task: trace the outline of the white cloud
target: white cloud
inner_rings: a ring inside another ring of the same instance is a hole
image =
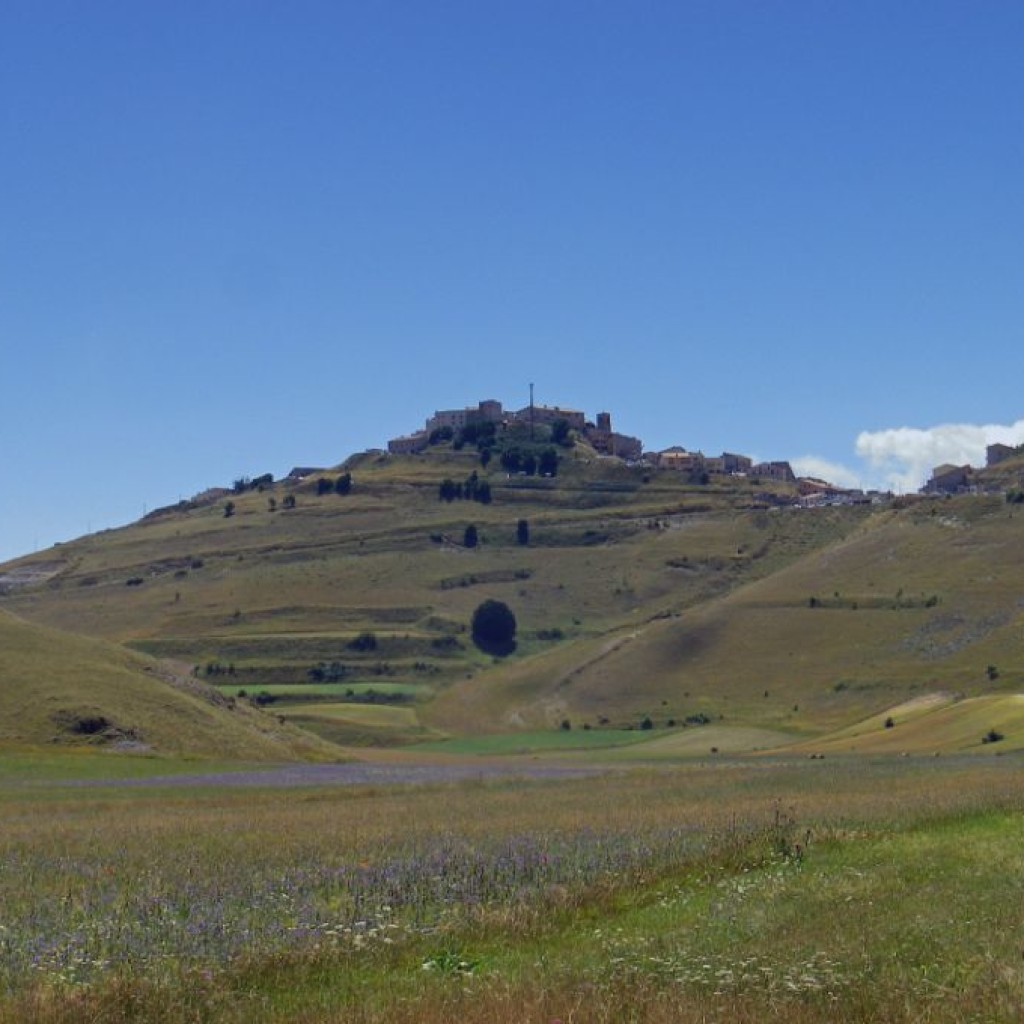
[[[861,478],[856,471],[839,463],[811,455],[806,455],[791,460],[791,466],[798,477],[812,477],[845,488],[857,488],[861,486]]]
[[[924,429],[905,427],[862,433],[856,438],[855,453],[867,464],[869,476],[889,488],[904,492],[918,490],[930,476],[933,468],[942,464],[985,466],[987,445],[995,443],[1014,445],[1024,443],[1024,419],[1010,425],[996,425],[946,424]]]
[[[1009,425],[944,424],[928,428],[904,427],[860,432],[855,443],[855,454],[861,461],[860,468],[855,468],[812,455],[792,459],[791,463],[798,476],[816,477],[842,487],[878,488],[903,493],[918,491],[930,477],[934,468],[945,463],[980,467],[986,464],[986,446],[996,443],[1015,445],[1024,444],[1024,419]]]

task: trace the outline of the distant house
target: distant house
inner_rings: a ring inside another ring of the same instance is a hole
[[[470,423],[493,422],[501,422],[503,415],[502,404],[495,400],[483,400],[475,407],[468,407],[461,409],[436,411],[433,416],[427,420],[425,429],[427,433],[437,429],[448,428],[458,430]]]
[[[560,420],[565,420],[571,428],[582,431],[586,428],[585,414],[581,411],[552,406],[535,405],[526,407],[510,415],[510,419],[516,422],[524,424],[540,424],[551,425]]]
[[[942,494],[955,493],[969,486],[972,470],[970,465],[957,466],[950,464],[943,464],[932,470],[932,476],[922,489],[926,493],[937,493]]]
[[[662,468],[684,472],[699,471],[705,468],[705,458],[701,452],[691,452],[680,446],[673,446],[658,453],[658,465]]]
[[[401,436],[388,441],[388,451],[392,454],[416,454],[428,446],[429,434],[425,429],[412,434]]]
[[[1014,447],[999,443],[995,443],[986,447],[986,465],[990,467],[994,466],[1018,454],[1019,450]]]
[[[795,482],[796,478],[789,461],[773,461],[760,463],[751,467],[749,472],[753,476],[787,482]]]
[[[727,474],[734,475],[745,475],[749,474],[752,468],[752,460],[745,456],[727,452],[723,452],[721,457],[722,465],[722,471]]]
[[[587,440],[598,453],[617,457],[629,461],[635,461],[641,458],[643,451],[642,441],[638,438],[612,431],[610,412],[599,412],[596,418],[596,425],[587,423],[583,434]]]

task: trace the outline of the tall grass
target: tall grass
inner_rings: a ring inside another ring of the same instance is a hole
[[[839,1020],[1008,1020],[1020,997],[1019,936],[1024,920],[1019,879],[1024,876],[1024,779],[1010,757],[979,762],[892,761],[738,764],[570,781],[273,793],[93,791],[70,798],[46,789],[46,801],[5,800],[0,873],[0,1020],[77,1021],[398,1021]]]

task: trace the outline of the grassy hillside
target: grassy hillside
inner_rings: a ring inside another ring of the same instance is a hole
[[[776,506],[792,494],[781,484],[772,498],[759,481],[713,477],[708,485],[692,484],[679,474],[628,467],[614,460],[566,456],[555,479],[526,478],[480,467],[474,452],[443,449],[421,457],[359,456],[345,466],[354,479],[351,494],[318,493],[315,479],[164,510],[129,528],[94,535],[0,568],[0,604],[27,619],[114,640],[145,653],[182,662],[227,694],[266,699],[279,712],[328,738],[348,742],[412,743],[449,734],[569,728],[755,729],[789,742],[838,730],[924,693],[1003,694],[1024,689],[1021,511],[997,496],[808,510]],[[475,650],[466,631],[474,609],[485,597],[506,601],[519,620],[518,648],[509,659],[495,660]],[[474,472],[491,486],[491,503],[438,500],[442,480],[464,481]],[[529,544],[517,544],[518,520],[529,522]],[[479,546],[462,543],[469,524],[478,527]],[[703,748],[706,740],[681,739],[668,746]],[[333,685],[328,697],[299,686]],[[761,746],[767,734],[754,731],[747,744]]]
[[[264,760],[330,756],[331,750],[308,735],[278,723],[276,718],[220,696],[206,686],[173,677],[165,666],[109,643],[68,634],[26,622],[0,610],[0,743],[26,746],[59,745],[103,747],[116,750]]]
[[[544,658],[507,666],[482,684],[461,683],[447,692],[438,713],[464,707],[467,718],[490,706],[529,724],[564,719],[594,725],[598,714],[613,720],[630,714],[650,716],[656,728],[701,716],[710,723],[751,724],[813,735],[844,726],[926,692],[945,691],[967,695],[1016,693],[1024,689],[1024,547],[1020,544],[1024,518],[998,498],[967,498],[929,502],[874,513],[845,535],[767,576],[664,619],[655,620]],[[781,514],[808,522],[820,513],[792,511]]]

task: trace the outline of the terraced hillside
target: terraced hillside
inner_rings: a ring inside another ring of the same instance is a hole
[[[83,539],[0,568],[0,605],[34,621],[102,637],[179,664],[224,692],[271,703],[276,712],[341,743],[403,743],[489,732],[665,730],[738,729],[745,749],[821,736],[924,693],[1000,694],[1022,689],[1021,515],[1001,497],[909,501],[895,506],[795,509],[790,488],[731,477],[692,484],[679,474],[633,468],[580,451],[564,457],[556,478],[512,476],[480,465],[475,453],[444,448],[419,457],[359,456],[321,478],[352,474],[351,492],[340,495],[315,479],[282,483],[162,511],[133,526]],[[505,660],[475,650],[466,630],[474,609],[485,597],[505,601],[519,620],[517,651]],[[474,474],[489,485],[490,502],[439,499],[442,481],[464,482]],[[465,544],[469,525],[477,527],[478,545]]]

